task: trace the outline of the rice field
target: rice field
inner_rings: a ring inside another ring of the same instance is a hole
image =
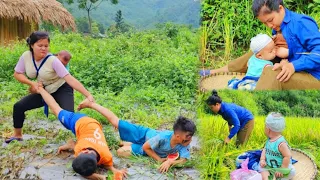
[[[265,117],[259,116],[255,118],[255,125],[254,130],[246,146],[238,149],[235,146],[235,139],[234,137],[229,145],[223,145],[223,140],[228,134],[228,126],[225,120],[224,120],[219,116],[215,116],[206,114],[200,110],[198,113],[199,120],[198,125],[198,132],[201,142],[201,150],[199,154],[200,163],[198,164],[198,168],[201,172],[201,179],[215,179],[219,180],[230,179],[230,174],[235,168],[235,160],[238,155],[248,150],[255,149],[261,149],[264,145],[266,138],[264,131],[264,123]],[[320,165],[320,121],[319,119],[303,117],[286,117],[286,128],[283,133],[284,136],[292,148],[300,149],[310,155],[316,163],[319,169]],[[319,171],[318,172],[317,180],[320,179]]]

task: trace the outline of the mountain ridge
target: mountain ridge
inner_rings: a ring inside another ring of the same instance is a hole
[[[178,0],[174,1],[170,0],[130,0],[126,1],[122,0],[119,0],[119,3],[115,5],[108,1],[101,3],[99,7],[91,12],[91,18],[107,27],[113,24],[115,24],[114,19],[117,11],[121,9],[125,23],[126,23],[139,29],[147,29],[152,28],[158,23],[163,23],[169,21],[178,24],[183,24],[190,25],[194,27],[199,27],[200,15],[200,2],[192,0]],[[78,9],[78,5],[79,4],[75,3],[70,5],[66,4],[64,5],[72,14],[76,18],[87,17],[87,12],[82,9]]]

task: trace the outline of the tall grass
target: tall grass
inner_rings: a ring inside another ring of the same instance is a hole
[[[214,32],[213,31],[216,24],[213,20],[215,19],[213,17],[210,21],[204,22],[203,26],[201,26],[201,30],[200,45],[199,51],[200,57],[201,62],[203,63],[207,60],[209,55],[208,46],[210,47],[209,38],[209,37],[213,35]]]
[[[233,48],[233,43],[234,33],[232,31],[232,26],[233,28],[232,21],[227,15],[224,19],[224,34],[223,32],[225,45],[224,48],[224,59],[225,61],[229,61],[230,59]]]
[[[238,155],[248,150],[255,149],[262,149],[267,138],[264,133],[264,123],[265,117],[260,117],[262,116],[255,117],[255,127],[247,145],[238,149],[235,146],[235,137],[229,145],[223,145],[223,140],[228,134],[228,126],[224,120],[219,116],[206,115],[202,110],[198,110],[198,116],[200,120],[198,124],[199,135],[201,140],[202,148],[200,154],[200,162],[198,165],[201,172],[202,179],[229,179],[231,173],[235,168],[235,160]],[[318,150],[320,147],[320,120],[311,118],[300,118],[286,117],[286,130],[282,133],[292,148],[301,149],[312,157],[315,161],[318,167],[320,167],[320,151]],[[317,178],[320,178],[319,174]]]

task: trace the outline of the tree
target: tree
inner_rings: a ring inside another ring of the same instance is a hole
[[[98,23],[97,22],[93,22],[92,25],[92,34],[95,35],[99,34],[100,31],[99,30]]]
[[[124,23],[121,10],[118,10],[116,14],[115,20],[116,24],[116,28],[119,30],[121,30],[122,27]]]
[[[83,9],[87,11],[88,21],[89,27],[89,31],[91,34],[92,28],[91,19],[90,14],[92,10],[96,10],[100,4],[104,1],[109,1],[107,0],[76,0],[78,4],[78,8],[81,9]],[[64,2],[70,4],[71,4],[75,2],[75,0],[58,0],[59,2],[64,3]],[[117,4],[118,2],[118,0],[108,0],[113,4]]]
[[[103,24],[99,22],[98,23],[98,27],[101,34],[104,34],[105,32],[105,28]]]
[[[114,19],[116,23],[117,24],[113,25],[114,27],[109,28],[110,31],[114,33],[123,33],[128,31],[133,28],[132,27],[124,22],[124,19],[122,15],[122,11],[120,10],[118,10]]]
[[[89,33],[89,26],[88,21],[86,17],[80,17],[82,18],[77,18],[76,21],[78,31],[82,33]]]

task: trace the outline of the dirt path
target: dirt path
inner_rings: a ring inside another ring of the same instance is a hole
[[[73,152],[65,152],[59,155],[55,154],[60,144],[52,143],[50,140],[50,143],[43,145],[41,149],[36,147],[31,148],[27,148],[21,152],[18,156],[6,155],[2,155],[0,158],[4,161],[10,161],[10,159],[17,164],[22,164],[12,168],[14,166],[9,166],[5,168],[0,168],[3,170],[0,173],[8,178],[31,179],[43,179],[47,180],[52,179],[63,179],[74,180],[85,179],[73,172],[71,165],[73,158]],[[173,168],[169,173],[161,174],[157,171],[157,164],[149,158],[145,157],[135,157],[128,159],[121,159],[114,155],[114,165],[119,168],[128,168],[129,179],[136,180],[147,179],[145,180],[162,179],[199,179],[200,174],[193,166],[185,168]],[[44,121],[39,121],[32,125],[35,129],[41,128],[44,129],[48,132],[57,131],[64,128],[60,123]],[[27,144],[33,141],[44,139],[47,137],[25,134],[23,144]],[[195,137],[191,144],[192,149],[199,149],[198,139]],[[9,148],[2,140],[2,150]],[[105,170],[99,169],[99,172],[106,175],[109,173]]]

